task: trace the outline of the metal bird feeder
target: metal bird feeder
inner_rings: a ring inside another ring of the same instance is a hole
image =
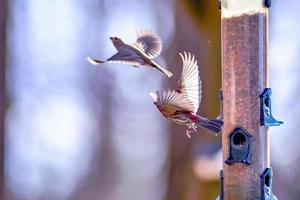
[[[272,171],[270,167],[269,136],[268,130],[269,126],[280,125],[282,122],[275,120],[272,115],[271,110],[271,100],[269,86],[268,42],[268,9],[271,5],[271,1],[253,0],[222,0],[219,4],[221,10],[222,46],[222,74],[223,114],[224,124],[222,137],[223,155],[223,170],[221,174],[222,186],[220,195],[217,199],[232,200],[277,199],[272,193]]]

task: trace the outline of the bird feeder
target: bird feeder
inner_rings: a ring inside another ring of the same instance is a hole
[[[268,130],[270,126],[282,124],[274,119],[271,113],[271,99],[269,89],[269,74],[268,51],[268,9],[271,5],[271,1],[253,0],[220,0],[221,15],[222,67],[223,118],[224,124],[222,135],[223,156],[222,191],[218,199],[233,200],[266,199],[265,191],[268,191],[268,199],[276,199],[271,190],[272,178],[270,170],[269,135]]]

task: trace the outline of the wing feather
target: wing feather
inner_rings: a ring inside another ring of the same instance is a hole
[[[125,50],[123,51],[119,51],[111,57],[107,59],[107,62],[113,63],[126,64],[138,66],[140,66],[143,61],[138,55],[134,54],[133,54],[129,51],[125,51]]]
[[[105,62],[105,61],[98,60],[90,57],[87,57],[87,60],[90,64],[95,65],[101,64]]]
[[[190,53],[183,52],[183,53],[184,54],[180,53],[179,54],[181,57],[183,64],[183,68],[180,80],[179,81],[177,91],[187,97],[193,104],[193,112],[197,112],[199,105],[201,101],[202,91],[202,83],[200,78],[199,73],[197,62],[198,61],[194,58],[196,57]]]
[[[162,43],[160,38],[158,35],[147,29],[142,29],[137,31],[137,35],[138,37],[136,43],[132,45],[138,48],[138,49],[142,49],[148,57],[152,59],[156,57],[161,53],[162,47]]]
[[[192,102],[188,99],[184,95],[173,90],[167,89],[169,90],[160,90],[155,92],[151,92],[150,95],[156,103],[165,108],[167,107],[171,107],[176,108],[179,110],[181,110],[193,112],[193,108],[194,108],[193,102]]]

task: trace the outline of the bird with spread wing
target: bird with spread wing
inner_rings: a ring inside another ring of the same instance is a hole
[[[209,130],[216,135],[220,132],[223,124],[223,121],[219,119],[208,119],[196,114],[201,100],[202,92],[202,85],[199,74],[198,68],[197,61],[194,56],[189,53],[184,52],[183,54],[179,54],[183,62],[183,67],[181,77],[179,81],[178,86],[176,90],[169,89],[165,90],[160,90],[155,92],[151,92],[150,95],[154,100],[154,104],[162,114],[166,118],[179,124],[186,125],[187,129],[186,133],[188,137],[190,137],[190,133],[194,131],[195,133],[198,126],[205,128]]]
[[[137,67],[144,65],[145,66],[152,67],[160,71],[170,78],[172,75],[172,73],[166,69],[165,69],[152,60],[156,57],[161,53],[162,47],[162,43],[160,37],[154,33],[146,29],[142,29],[144,30],[137,31],[137,40],[134,44],[130,45],[123,42],[121,38],[115,37],[109,37],[118,52],[108,59],[103,61],[91,58],[92,57],[87,57],[88,62],[94,65],[97,65],[105,62],[116,63],[128,64]]]

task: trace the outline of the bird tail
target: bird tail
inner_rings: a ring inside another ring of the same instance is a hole
[[[92,57],[87,57],[87,60],[90,64],[95,65],[101,64],[105,62],[106,61],[103,61],[91,58]]]
[[[223,125],[223,121],[220,119],[207,119],[202,117],[197,121],[197,125],[201,126],[201,127],[205,128],[210,131],[215,135],[218,135],[219,134],[221,130]]]
[[[168,70],[163,68],[158,64],[152,61],[151,63],[151,67],[152,66],[157,69],[163,73],[167,76],[168,76],[169,79],[173,74],[171,73],[173,72],[168,71]]]

